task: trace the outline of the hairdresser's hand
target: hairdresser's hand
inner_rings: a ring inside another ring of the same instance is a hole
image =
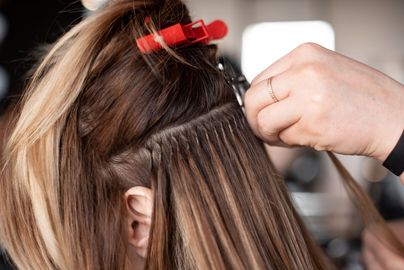
[[[320,150],[326,150],[344,154],[355,154],[373,157],[381,161],[385,160],[398,141],[404,128],[404,86],[387,76],[367,66],[315,44],[308,43],[300,46],[276,62],[254,79],[251,89],[247,93],[245,98],[246,112],[249,123],[256,134],[269,144],[277,145],[282,144],[307,146]],[[268,82],[271,77],[272,89],[279,101],[275,103],[268,89]]]
[[[366,270],[399,270],[404,269],[404,257],[401,257],[396,254],[392,252],[387,248],[372,234],[367,230],[365,230],[362,235],[362,258],[363,262],[366,267]],[[392,230],[397,236],[400,241],[404,242],[404,222],[403,221],[399,222],[389,223],[389,225]]]

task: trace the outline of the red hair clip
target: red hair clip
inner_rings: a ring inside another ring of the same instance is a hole
[[[161,50],[164,42],[168,47],[184,46],[188,46],[195,43],[200,43],[207,44],[214,40],[220,39],[226,36],[228,32],[227,25],[223,21],[217,20],[207,25],[206,26],[203,20],[199,20],[186,25],[183,25],[179,23],[159,31],[158,34],[150,34],[146,36],[138,38],[136,41],[137,45],[141,52],[145,54]]]

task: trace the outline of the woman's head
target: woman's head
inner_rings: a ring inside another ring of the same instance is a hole
[[[138,37],[174,24],[191,22],[187,9],[179,0],[155,1],[130,1],[114,1],[102,11],[78,24],[57,42],[43,59],[33,75],[15,118],[15,125],[5,148],[1,195],[6,200],[0,207],[3,218],[0,223],[1,240],[12,260],[22,269],[166,269],[280,269],[295,269],[301,266],[320,268],[324,263],[321,257],[314,256],[314,246],[292,207],[283,184],[273,171],[262,146],[249,130],[231,89],[216,66],[216,47],[199,44],[144,56],[140,52],[133,41]],[[151,22],[144,23],[147,16]]]
[[[0,194],[4,201],[1,205],[0,239],[11,259],[21,269],[321,269],[329,267],[310,237],[292,206],[284,183],[275,173],[261,143],[251,133],[230,87],[216,66],[216,46],[197,44],[188,47],[164,50],[148,55],[141,54],[134,42],[136,38],[174,24],[191,22],[187,9],[180,0],[151,1],[115,0],[102,11],[84,20],[63,36],[40,62],[11,122],[13,128],[2,153],[3,165]]]

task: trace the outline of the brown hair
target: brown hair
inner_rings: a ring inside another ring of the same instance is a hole
[[[179,22],[184,23],[190,22],[187,9],[179,0],[153,1],[115,1],[103,10],[78,24],[58,41],[41,61],[34,74],[14,118],[13,129],[2,152],[3,164],[0,195],[4,202],[0,206],[0,241],[17,267],[23,269],[119,269],[136,268],[127,262],[127,244],[123,231],[125,203],[123,197],[125,191],[134,186],[150,187],[154,193],[154,204],[150,240],[145,269],[326,269],[331,267],[304,227],[303,223],[293,207],[283,180],[275,172],[261,142],[252,134],[229,86],[216,66],[216,47],[201,45],[160,52],[147,56],[140,54],[134,43],[136,37]],[[144,26],[146,16],[151,17],[151,24]]]

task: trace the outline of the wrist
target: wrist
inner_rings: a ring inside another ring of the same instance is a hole
[[[395,148],[397,145],[404,132],[404,128],[397,128],[395,132],[391,134],[389,134],[390,136],[385,138],[385,140],[381,143],[380,144],[379,151],[375,151],[372,155],[369,155],[382,163],[384,163]]]
[[[404,129],[404,85],[399,84],[398,88],[394,88],[392,92],[397,94],[393,98],[390,103],[385,103],[382,110],[387,110],[391,112],[386,116],[385,115],[384,121],[380,121],[381,125],[378,126],[379,132],[377,140],[373,145],[373,150],[369,156],[374,158],[381,162],[385,162],[388,157],[396,146],[400,139],[403,135]],[[392,109],[393,106],[397,109]]]
[[[400,175],[403,174],[404,170],[404,132],[403,132],[397,144],[394,148],[393,150],[384,162],[383,166],[390,170],[391,172],[398,176],[402,176]]]

